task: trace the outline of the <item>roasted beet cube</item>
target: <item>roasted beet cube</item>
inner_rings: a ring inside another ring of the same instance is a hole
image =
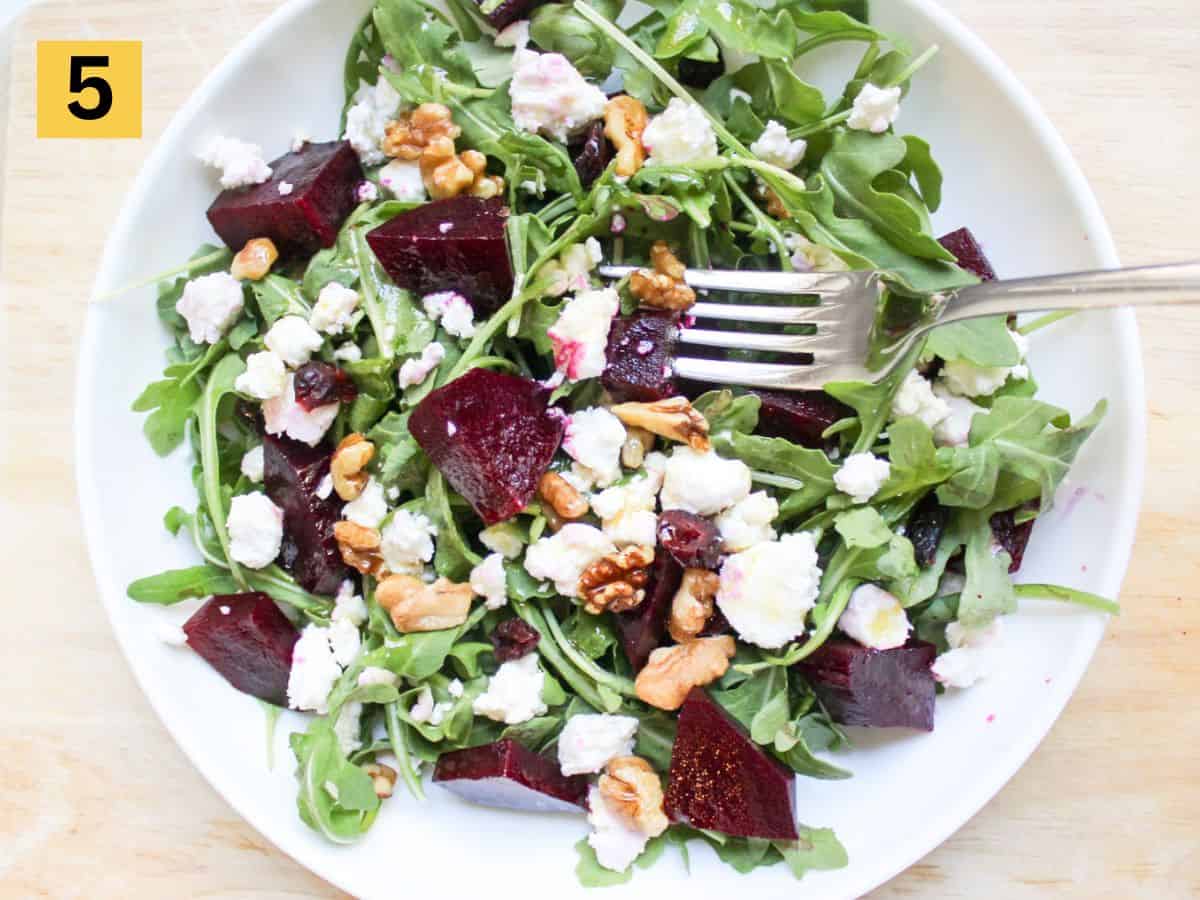
[[[293,648],[299,637],[297,630],[266,593],[257,592],[212,596],[183,626],[188,645],[204,659],[238,690],[279,706],[286,706]]]
[[[781,840],[798,839],[794,811],[794,778],[792,772],[760,748],[745,732],[702,688],[693,688],[680,709],[664,805],[665,812],[671,820],[698,829],[717,831],[728,835]]]
[[[617,624],[624,652],[634,671],[640,671],[645,665],[652,651],[665,643],[667,620],[673,598],[682,580],[683,568],[668,554],[658,553],[651,567],[644,600],[639,606],[628,612],[617,614]]]
[[[677,391],[673,366],[679,334],[679,317],[676,313],[653,310],[638,310],[628,316],[618,316],[611,324],[606,351],[606,366],[602,375],[603,385],[617,401],[651,402],[675,395]]]
[[[480,315],[489,313],[509,299],[514,283],[505,238],[505,225],[509,211],[500,199],[483,200],[464,195],[431,202],[402,213],[367,234],[368,243],[387,273],[397,285],[420,295],[443,291],[456,291],[464,295]]]
[[[1011,557],[1009,572],[1015,572],[1020,569],[1034,525],[1034,519],[1017,524],[1015,520],[1016,509],[994,514],[989,520],[995,540]]]
[[[945,235],[939,239],[939,243],[953,254],[960,266],[976,275],[983,281],[996,280],[996,273],[980,245],[970,230],[964,227]]]
[[[540,639],[539,632],[519,618],[512,618],[499,623],[490,635],[490,639],[493,646],[495,659],[502,663],[522,658],[534,650],[537,646]]]
[[[310,593],[332,595],[348,575],[334,535],[334,527],[340,516],[342,503],[334,493],[323,499],[318,494],[319,486],[329,471],[330,451],[320,446],[313,448],[284,436],[267,435],[264,439],[264,485],[267,495],[284,513],[285,540],[279,561],[285,565],[291,557],[291,570],[298,583]]]
[[[317,407],[339,402],[348,403],[353,401],[358,393],[356,385],[346,371],[334,365],[319,361],[312,361],[300,367],[295,373],[294,388],[296,402],[308,412]]]
[[[658,529],[659,544],[684,568],[701,568],[715,570],[722,554],[722,539],[716,526],[711,520],[680,509],[667,509],[659,516]]]
[[[529,18],[533,10],[544,4],[547,0],[476,0],[485,19],[496,29],[503,29],[517,20]]]
[[[906,533],[913,545],[916,562],[923,568],[929,567],[935,561],[937,550],[949,520],[949,510],[938,502],[936,494],[931,491],[915,508],[909,519]]]
[[[584,189],[588,188],[604,171],[612,156],[612,149],[604,133],[605,126],[603,120],[596,120],[583,132],[578,141],[573,141],[569,147],[576,171]]]
[[[262,184],[223,191],[209,208],[208,218],[215,231],[232,250],[240,250],[249,239],[262,237],[270,238],[282,253],[310,254],[323,247],[332,246],[343,223],[356,204],[355,189],[364,176],[357,155],[347,142],[310,143],[271,162],[272,177]],[[292,186],[285,195],[279,191],[284,183]]]
[[[467,801],[487,806],[544,812],[577,812],[584,805],[588,786],[586,778],[580,775],[564,776],[555,761],[535,753],[512,739],[503,739],[493,743],[446,753],[436,763],[433,780]]]
[[[874,727],[905,727],[932,732],[934,726],[935,679],[930,669],[936,655],[934,644],[915,640],[902,647],[886,650],[872,650],[849,640],[830,640],[798,666],[833,719],[841,724]]]
[[[757,434],[769,437],[781,437],[805,447],[817,449],[824,448],[828,442],[822,438],[823,432],[838,421],[856,415],[852,409],[822,391],[807,391],[787,392],[755,390],[754,394],[760,398],[761,403],[758,426],[755,430]]]
[[[562,440],[566,416],[547,407],[549,392],[536,381],[477,367],[426,396],[413,411],[408,424],[411,434],[457,492],[467,499],[487,525],[512,517],[527,505]]]

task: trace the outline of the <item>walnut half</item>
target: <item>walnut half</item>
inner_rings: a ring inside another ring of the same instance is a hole
[[[704,416],[694,409],[686,397],[678,396],[652,402],[631,402],[614,405],[609,409],[625,426],[640,428],[668,439],[686,443],[697,452],[707,452],[710,448],[708,423]]]
[[[458,584],[441,577],[431,585],[414,576],[393,574],[382,580],[376,588],[376,599],[382,609],[388,612],[397,630],[403,633],[437,631],[458,626],[466,621],[474,593],[469,584]]]
[[[378,530],[360,525],[347,520],[342,520],[334,524],[334,534],[344,563],[363,574],[379,577],[387,570],[381,554],[381,536]]]
[[[586,612],[597,615],[605,611],[621,612],[636,608],[644,599],[649,567],[655,556],[654,548],[649,546],[632,545],[620,551],[598,560],[587,567],[580,576],[579,585]]]
[[[672,646],[656,648],[651,654],[647,663],[635,679],[635,690],[638,697],[649,705],[666,710],[677,710],[693,687],[705,686],[724,675],[735,652],[735,641],[729,634],[692,640]]]
[[[656,308],[675,311],[685,311],[696,303],[696,292],[684,281],[685,267],[675,256],[664,241],[656,241],[651,248],[651,259],[653,270],[639,269],[631,275],[629,285],[630,293],[644,304]]]
[[[588,512],[589,506],[587,499],[558,473],[546,472],[539,481],[538,494],[561,519],[568,520],[578,519]]]
[[[348,502],[360,496],[369,479],[366,467],[375,454],[375,445],[359,433],[355,432],[348,435],[339,443],[333,454],[330,465],[330,474],[334,489],[341,499]]]
[[[720,579],[717,573],[698,568],[688,568],[684,572],[679,589],[674,596],[668,621],[668,631],[673,640],[682,643],[699,636],[713,612],[715,597],[720,587]]]
[[[607,102],[605,109],[605,135],[617,149],[615,171],[618,176],[629,177],[637,173],[645,162],[645,152],[642,142],[642,134],[649,121],[647,110],[640,100],[628,95],[618,95]]]
[[[599,779],[598,788],[608,805],[635,828],[651,838],[663,833],[669,825],[664,809],[664,800],[661,779],[646,760],[635,756],[615,757],[607,764],[606,771]]]

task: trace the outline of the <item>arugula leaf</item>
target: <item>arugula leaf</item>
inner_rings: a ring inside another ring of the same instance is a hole
[[[1014,366],[1020,362],[1020,352],[1010,334],[1005,316],[996,316],[975,319],[944,325],[934,329],[927,338],[925,351],[948,361],[964,359],[979,366],[991,367]]]
[[[775,847],[797,879],[803,878],[806,873],[813,870],[830,870],[844,868],[848,863],[848,855],[844,847],[831,829],[825,828],[821,829],[799,826],[799,840],[795,842],[776,842]]]
[[[822,119],[826,106],[824,97],[819,89],[801,79],[789,62],[777,59],[764,59],[739,69],[732,77],[737,87],[749,93],[752,99],[750,105],[758,118],[774,119],[795,125],[803,125]],[[757,133],[750,138],[757,138]]]
[[[838,515],[835,519],[835,529],[842,537],[848,547],[870,549],[879,547],[890,542],[893,537],[893,533],[877,510],[867,505],[849,510]]]
[[[977,511],[965,511],[961,514],[966,538],[965,563],[966,579],[961,592],[958,609],[958,618],[966,627],[984,627],[997,616],[1014,612],[1016,608],[1016,597],[1008,570],[1012,559],[1006,551],[993,552],[993,532],[987,515]]]
[[[218,407],[223,397],[232,392],[236,378],[245,371],[245,362],[237,355],[231,352],[217,363],[206,382],[197,407],[200,464],[202,471],[202,490],[205,506],[233,578],[240,584],[245,584],[245,579],[240,568],[230,554],[230,540],[226,526],[226,508],[218,454]]]
[[[304,297],[300,285],[291,279],[270,272],[263,279],[249,283],[259,310],[268,328],[285,315],[298,315],[307,320],[311,312],[311,306]]]
[[[1027,583],[1013,586],[1016,597],[1045,598],[1066,602],[1115,615],[1120,615],[1120,607],[1117,602],[1092,593],[1059,585],[1039,583]]]
[[[565,4],[547,4],[536,9],[530,19],[530,38],[542,51],[560,53],[567,58],[578,71],[586,77],[604,79],[612,72],[616,58],[616,49],[612,42],[590,22]],[[615,14],[605,17],[616,19]]]
[[[723,432],[713,436],[713,445],[723,456],[732,456],[741,460],[752,469],[797,480],[801,485],[788,496],[781,508],[781,516],[791,517],[813,507],[834,492],[833,474],[837,469],[822,451],[803,447],[782,438],[772,438],[733,432]]]
[[[127,597],[138,602],[160,605],[172,605],[187,598],[238,592],[239,586],[228,571],[212,565],[201,565],[193,567],[169,571],[135,580],[127,587]]]
[[[930,213],[936,212],[940,205],[943,180],[942,172],[933,157],[930,146],[924,139],[911,135],[902,137],[906,147],[905,157],[897,165],[898,170],[915,178],[919,188],[922,200]]]
[[[735,397],[729,389],[707,391],[693,401],[692,407],[704,415],[709,424],[710,432],[714,434],[728,431],[750,434],[757,427],[761,402],[760,398],[753,394],[744,394]]]
[[[299,783],[298,808],[301,820],[333,843],[345,844],[354,842],[369,829],[380,807],[371,779],[363,769],[350,763],[341,752],[336,734],[328,718],[313,719],[306,733],[292,733],[290,742],[297,761],[297,779]]]
[[[903,418],[888,426],[890,471],[889,477],[876,496],[875,503],[921,490],[946,481],[954,475],[956,471],[947,454],[940,454],[934,446],[932,430],[917,418]]]
[[[746,0],[723,0],[719,3],[693,0],[692,4],[699,19],[722,45],[767,59],[790,59],[796,45],[797,36],[795,23],[785,11],[777,10],[774,15]]]

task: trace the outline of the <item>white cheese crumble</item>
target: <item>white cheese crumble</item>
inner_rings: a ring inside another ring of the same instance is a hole
[[[742,639],[766,649],[777,649],[804,632],[806,616],[816,600],[822,575],[813,538],[809,532],[783,535],[778,541],[758,543],[748,550],[728,556],[720,571],[720,585],[716,601],[719,608]]]
[[[360,302],[359,292],[344,286],[335,280],[322,287],[309,318],[309,324],[316,331],[332,335],[341,334],[351,325],[354,314]]]
[[[362,744],[360,737],[363,703],[355,701],[347,702],[340,710],[338,717],[334,724],[334,731],[342,754],[348,756],[360,748]]]
[[[357,625],[345,618],[333,619],[327,631],[329,643],[335,660],[343,667],[349,666],[357,656],[361,647],[361,638]]]
[[[286,390],[288,375],[284,362],[275,352],[268,350],[251,354],[246,358],[246,370],[236,378],[234,385],[235,391],[260,400],[264,400],[279,396]]]
[[[315,492],[318,498],[323,500],[329,498],[333,491],[333,481],[331,473],[326,473],[319,483]]]
[[[657,542],[656,496],[662,484],[662,473],[648,470],[630,479],[626,484],[609,488],[593,496],[590,502],[593,512],[602,519],[602,529],[618,547],[634,544],[653,547]]]
[[[382,74],[374,86],[361,81],[353,97],[354,103],[346,112],[346,129],[342,139],[348,140],[364,165],[370,166],[382,164],[387,158],[380,148],[385,135],[387,125],[397,117],[401,103],[401,97]]]
[[[996,654],[1002,638],[1001,618],[997,618],[983,628],[968,628],[957,622],[950,623],[946,629],[946,639],[950,649],[937,657],[932,666],[933,675],[942,683],[950,687],[967,688],[988,675],[994,667]]]
[[[490,554],[480,563],[473,568],[469,575],[469,581],[472,591],[484,598],[486,608],[493,610],[503,607],[508,601],[503,555],[494,552]]]
[[[313,446],[320,442],[336,417],[340,404],[336,402],[307,410],[295,401],[294,375],[289,374],[286,389],[282,395],[265,401],[262,406],[265,430],[274,435],[285,433],[292,438]]]
[[[930,381],[914,370],[909,372],[893,398],[892,409],[893,418],[915,417],[931,429],[950,415],[950,408],[945,399],[935,393]]]
[[[474,713],[509,725],[521,723],[545,713],[548,709],[541,696],[545,678],[538,664],[539,657],[535,651],[517,660],[505,662],[489,680],[485,692],[477,697],[472,705]]]
[[[357,683],[360,686],[385,685],[392,686],[398,683],[398,676],[389,670],[381,667],[371,666],[366,666],[358,676]]]
[[[262,482],[264,475],[264,451],[261,444],[244,453],[240,466],[240,471],[251,481],[257,483]]]
[[[771,524],[779,512],[778,502],[765,491],[756,491],[718,516],[715,522],[723,540],[725,550],[731,553],[744,551],[759,543],[774,541],[777,535]]]
[[[591,785],[588,795],[588,821],[592,829],[587,838],[588,844],[593,848],[598,863],[605,868],[620,872],[626,870],[644,850],[649,839],[649,835],[633,827],[625,817],[611,807],[596,785]]]
[[[154,632],[156,637],[163,643],[169,646],[176,647],[182,647],[187,645],[187,636],[183,629],[179,625],[164,623],[158,623],[155,628]]]
[[[592,774],[600,772],[612,758],[632,755],[639,721],[635,717],[607,714],[577,714],[568,719],[557,740],[557,755],[563,775]]]
[[[243,309],[244,298],[242,285],[227,272],[217,272],[190,280],[186,284],[182,295],[175,305],[175,310],[186,320],[190,338],[196,343],[216,343],[239,317]]]
[[[660,501],[663,510],[678,509],[704,516],[713,516],[745,499],[751,491],[751,471],[741,460],[727,460],[711,451],[701,453],[686,446],[678,446],[667,461]]]
[[[268,565],[279,555],[283,534],[283,513],[262,491],[232,497],[226,524],[230,540],[230,554],[234,560],[250,568],[259,569]]]
[[[912,628],[905,611],[895,596],[873,584],[863,584],[854,590],[847,606],[838,621],[838,628],[863,646],[879,650],[893,649],[904,645]]]
[[[648,164],[657,164],[683,166],[718,158],[718,150],[716,138],[710,119],[699,104],[673,97],[664,111],[650,120],[642,133],[642,144],[649,156]]]
[[[847,264],[828,246],[812,242],[798,232],[789,232],[785,234],[785,245],[792,251],[791,262],[796,270],[802,272],[835,272],[848,270]]]
[[[430,561],[434,554],[434,540],[439,530],[424,514],[402,509],[396,512],[381,532],[381,552],[388,569],[395,573],[413,574],[422,570],[423,564]]]
[[[379,198],[379,192],[378,187],[375,183],[368,181],[362,181],[357,186],[355,190],[355,198],[359,203],[368,202],[376,202]]]
[[[589,471],[597,484],[605,487],[621,476],[620,451],[626,439],[626,430],[618,418],[603,407],[591,407],[574,413],[569,417],[562,443],[563,450],[574,460]]]
[[[577,293],[588,290],[591,284],[590,273],[598,264],[599,243],[593,238],[588,238],[584,244],[572,244],[562,251],[557,258],[547,263],[539,274],[539,279],[543,278],[547,280],[546,294],[557,297],[569,292]]]
[[[277,320],[267,332],[263,340],[267,348],[275,352],[289,367],[296,368],[308,362],[314,352],[321,348],[323,341],[322,337],[303,317],[296,315],[287,315]]]
[[[794,168],[802,161],[807,149],[807,142],[802,139],[790,140],[785,126],[774,120],[770,120],[759,137],[751,145],[749,149],[762,160],[778,167],[789,170]]]
[[[430,373],[438,367],[445,357],[445,348],[440,342],[432,342],[425,347],[419,357],[407,359],[403,362],[398,372],[398,385],[402,390],[415,385],[423,383]]]
[[[427,723],[432,717],[435,705],[435,701],[430,686],[425,683],[421,688],[413,705],[409,711],[409,715],[412,720],[419,723]]]
[[[521,130],[544,135],[565,143],[570,135],[602,116],[608,99],[600,89],[588,83],[563,55],[556,53],[541,54],[528,50],[518,50],[513,57],[514,73],[509,87],[514,124]]]
[[[447,689],[448,693],[455,699],[462,697],[465,691],[465,687],[460,679],[456,678],[448,682]]]
[[[359,496],[345,504],[342,511],[343,518],[367,528],[377,529],[387,515],[388,508],[383,485],[374,478],[370,478]]]
[[[976,404],[969,399],[951,394],[941,383],[934,386],[934,393],[947,405],[948,415],[934,426],[934,440],[937,445],[955,447],[967,446],[973,419],[977,413],[987,413],[986,409]]]
[[[285,181],[281,181],[277,187],[278,193],[282,196],[287,196],[294,192],[294,186],[291,182]]]
[[[327,698],[332,688],[342,673],[342,667],[338,664],[329,640],[329,629],[310,624],[303,629],[293,650],[292,662],[287,691],[289,708],[324,714],[328,712]]]
[[[342,581],[335,598],[335,606],[330,618],[334,622],[344,620],[357,627],[363,625],[368,617],[368,611],[363,597],[355,591],[354,583],[347,579]]]
[[[518,527],[512,523],[502,522],[483,529],[479,534],[480,541],[487,549],[499,553],[506,559],[514,559],[520,556],[525,544]]]
[[[202,147],[197,155],[203,163],[213,168],[221,170],[220,183],[223,188],[230,189],[264,183],[272,176],[272,170],[264,159],[262,149],[258,146],[232,138],[219,136],[211,139]]]
[[[901,87],[881,88],[867,82],[863,87],[855,99],[850,117],[847,122],[849,129],[867,131],[878,134],[885,132],[898,118],[900,111]]]
[[[617,292],[611,288],[581,291],[565,303],[556,322],[546,333],[552,342],[556,368],[572,381],[601,376],[605,367],[608,336],[612,321],[619,311],[620,303]]]
[[[1029,369],[1023,362],[1013,366],[999,366],[995,367],[979,366],[965,359],[945,361],[940,376],[941,381],[954,394],[967,397],[990,396],[1003,386],[1010,377],[1020,381],[1029,377]],[[1009,333],[1016,345],[1022,361],[1028,352],[1028,338],[1011,329]]]
[[[876,494],[890,475],[890,462],[867,452],[848,455],[833,477],[834,484],[839,491],[850,496],[853,502],[857,504],[866,503]]]
[[[362,360],[362,349],[356,344],[351,342],[342,345],[333,352],[333,357],[336,361],[343,362],[356,362]]]
[[[494,40],[494,46],[502,48],[513,48],[519,51],[526,48],[530,40],[530,20],[519,20],[513,22],[498,32]]]
[[[379,182],[395,199],[406,202],[422,202],[426,197],[426,190],[418,162],[399,159],[391,161],[378,172]]]
[[[606,534],[593,526],[581,523],[569,523],[551,536],[541,538],[529,547],[524,558],[524,568],[535,579],[553,581],[557,592],[568,597],[578,596],[578,582],[583,571],[594,562],[616,551],[616,546]]]
[[[474,311],[469,302],[460,294],[451,290],[427,295],[421,300],[427,315],[436,321],[440,321],[441,326],[452,336],[463,338],[470,338],[475,334],[474,319]]]

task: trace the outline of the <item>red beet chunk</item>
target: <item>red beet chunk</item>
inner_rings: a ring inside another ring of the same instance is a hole
[[[603,121],[597,120],[591,124],[583,134],[578,142],[572,142],[569,148],[577,174],[583,187],[588,188],[604,171],[612,157],[612,148],[604,134],[605,125]]]
[[[467,801],[487,806],[544,812],[578,812],[584,805],[588,786],[585,776],[564,776],[556,762],[535,753],[512,739],[503,739],[493,743],[455,751],[442,755],[436,763],[433,780]]]
[[[486,0],[476,0],[485,19],[496,29],[503,29],[517,20],[529,18],[532,11],[543,4],[547,0],[501,0],[497,3]],[[483,11],[491,7],[488,12]]]
[[[824,448],[828,442],[822,438],[823,432],[838,421],[856,415],[852,409],[822,391],[782,392],[758,390],[752,392],[762,400],[756,433],[768,437],[781,437],[805,447],[817,449]]]
[[[486,524],[494,524],[511,517],[527,506],[563,437],[565,417],[547,407],[549,391],[532,380],[477,368],[432,392],[415,408],[408,423],[411,434],[456,491],[468,500]]]
[[[329,471],[330,452],[323,447],[312,448],[286,437],[267,435],[264,439],[264,485],[267,496],[284,511],[285,539],[279,562],[291,570],[297,581],[306,590],[314,594],[333,595],[349,573],[342,560],[333,531],[341,511],[341,503],[334,493],[323,499],[317,493],[319,486]]]
[[[265,592],[212,596],[183,626],[188,645],[204,659],[238,690],[279,706],[286,706],[293,648],[299,637],[297,630]]]
[[[421,295],[441,291],[457,291],[467,298],[478,313],[489,313],[509,299],[514,283],[505,238],[505,225],[510,210],[498,199],[485,200],[468,196],[460,196],[431,202],[402,213],[367,234],[367,241],[383,267],[397,285]]]
[[[353,401],[358,393],[356,385],[346,371],[329,363],[313,361],[300,367],[296,372],[294,383],[295,398],[298,404],[309,411],[321,406],[337,402],[349,403]]]
[[[921,641],[912,641],[903,647],[887,650],[873,650],[848,640],[830,640],[798,666],[834,720],[842,724],[875,727],[905,727],[932,732],[934,725],[935,679],[929,669],[936,655],[935,645]]]
[[[976,275],[983,281],[996,280],[996,273],[980,245],[970,230],[964,227],[949,233],[939,239],[939,243],[953,254],[960,266]]]
[[[618,316],[611,325],[606,352],[606,365],[601,382],[617,401],[651,402],[678,394],[673,367],[679,333],[679,315],[668,311],[639,310],[628,316]]]
[[[936,494],[931,492],[918,505],[911,515],[909,519],[906,533],[913,545],[916,562],[923,568],[927,568],[935,561],[938,547],[949,521],[949,510],[938,502]]]
[[[798,836],[794,814],[794,779],[792,773],[753,742],[745,732],[702,688],[692,689],[680,710],[664,805],[668,818],[695,828],[717,831],[728,835],[794,841]]]
[[[669,554],[657,553],[650,570],[645,599],[636,609],[617,615],[617,624],[624,651],[634,671],[640,671],[645,665],[652,651],[665,643],[667,620],[673,598],[682,580],[683,568]]]
[[[722,551],[722,541],[719,531],[713,522],[695,514],[677,509],[670,509],[663,512],[659,519],[658,534],[660,545],[683,567],[716,570]]]
[[[540,633],[518,617],[500,622],[490,636],[496,660],[502,663],[522,658],[534,650],[537,646],[540,639]]]
[[[363,174],[357,155],[347,142],[306,143],[300,150],[288,153],[271,163],[272,177],[262,184],[222,191],[210,207],[207,215],[214,230],[232,250],[240,250],[249,239],[261,237],[270,238],[282,252],[310,254],[323,247],[332,246],[342,224],[356,204],[354,191]],[[293,187],[285,196],[278,188],[286,182]]]
[[[1015,522],[1015,509],[994,514],[989,520],[995,540],[1011,557],[1009,572],[1015,572],[1020,569],[1034,525],[1034,518],[1019,524]]]

